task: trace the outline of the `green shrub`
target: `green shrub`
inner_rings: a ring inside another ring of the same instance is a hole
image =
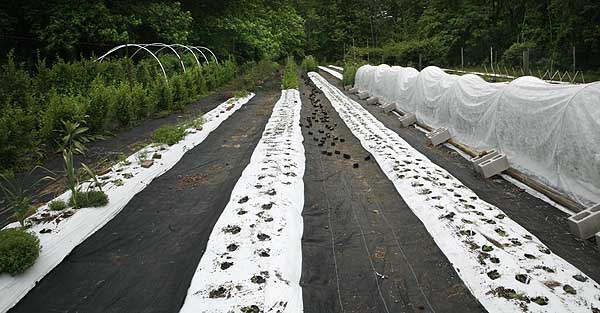
[[[283,89],[293,89],[298,88],[299,83],[298,80],[297,66],[293,58],[289,57],[288,56],[286,63],[284,71],[283,84]]]
[[[89,101],[86,97],[79,95],[60,95],[52,91],[49,95],[48,104],[46,111],[42,113],[41,128],[41,133],[44,139],[52,143],[58,141],[60,138],[60,133],[55,131],[63,128],[63,121],[67,122],[68,121],[80,123],[84,122],[85,118],[86,110]]]
[[[134,120],[134,116],[133,103],[130,90],[130,86],[125,82],[121,82],[115,92],[115,98],[109,111],[110,119],[113,121],[117,121],[120,126],[125,126],[129,125]]]
[[[39,133],[37,129],[36,115],[19,107],[8,106],[0,111],[0,169],[26,168],[37,161],[41,157],[40,146]]]
[[[343,78],[343,85],[346,86],[350,85],[353,86],[355,81],[355,77],[357,70],[363,65],[367,63],[362,62],[360,63],[348,63],[344,65]]]
[[[102,191],[76,191],[71,197],[69,201],[69,206],[72,206],[76,208],[97,207],[101,207],[107,205],[109,201],[108,196]]]
[[[40,247],[39,240],[35,235],[19,229],[8,229],[0,231],[0,273],[7,273],[11,275],[15,275],[24,272],[34,264],[40,253]]]
[[[105,85],[100,77],[97,77],[92,83],[89,94],[90,102],[86,110],[87,120],[87,125],[92,132],[100,132],[105,129],[108,115],[109,109],[114,107],[117,100],[116,95],[116,91],[114,87]]]
[[[309,55],[305,57],[302,63],[302,67],[305,72],[318,72],[318,65],[314,57]]]
[[[185,128],[180,126],[172,125],[167,125],[159,128],[154,131],[152,138],[154,142],[164,144],[171,145],[175,144],[181,140],[185,137]]]
[[[60,211],[65,209],[66,207],[67,209],[67,204],[62,200],[55,200],[48,203],[48,208],[53,211]]]

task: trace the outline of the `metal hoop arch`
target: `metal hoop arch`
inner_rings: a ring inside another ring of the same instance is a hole
[[[186,72],[186,69],[183,61],[181,57],[178,52],[169,45],[162,43],[152,43],[150,44],[139,44],[145,47],[149,47],[158,46],[163,47],[161,48],[155,52],[156,54],[165,48],[169,48],[177,57],[179,61],[184,73]],[[138,49],[132,54],[130,58],[132,58],[142,49]]]
[[[141,45],[137,44],[123,44],[125,45],[120,45],[113,48],[103,55],[96,60],[100,63],[101,63],[104,58],[114,52],[118,50],[126,47],[131,46],[137,47],[146,51],[156,60],[161,68],[163,74],[166,82],[168,83],[168,78],[165,70],[161,62],[153,52]]]

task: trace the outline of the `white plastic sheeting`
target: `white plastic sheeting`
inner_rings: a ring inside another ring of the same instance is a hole
[[[40,255],[35,264],[24,273],[14,276],[0,274],[0,312],[6,312],[30,291],[45,275],[62,262],[65,257],[77,246],[115,217],[135,195],[148,186],[152,181],[172,168],[183,156],[186,152],[203,142],[211,132],[221,125],[224,121],[255,96],[252,93],[242,98],[232,98],[221,104],[203,116],[204,122],[201,130],[190,129],[186,137],[179,142],[171,146],[165,147],[149,145],[128,157],[126,161],[113,166],[109,174],[102,176],[111,180],[103,189],[108,194],[109,202],[105,207],[97,208],[84,208],[77,210],[74,215],[67,217],[63,214],[68,210],[58,212],[50,211],[46,205],[40,207],[32,217],[40,217],[55,215],[43,222],[32,226],[29,231],[36,233],[40,240],[41,250]],[[149,168],[142,168],[138,163],[139,156],[145,154],[151,157],[155,151],[161,154],[161,159],[156,159],[153,165]],[[68,191],[56,198],[66,201],[70,198],[71,193]],[[18,223],[11,223],[4,228],[18,228]],[[50,230],[50,233],[39,233],[44,229]],[[82,184],[84,191],[90,182]]]
[[[452,264],[461,279],[486,310],[491,313],[535,312],[576,312],[587,313],[596,312],[600,306],[600,288],[596,282],[583,274],[576,267],[552,252],[536,237],[510,218],[501,209],[482,200],[459,180],[412,147],[397,134],[389,129],[359,104],[349,98],[318,74],[312,72],[307,74],[329,100],[340,117],[360,143],[373,157],[410,209],[421,221],[440,249]]]
[[[420,72],[412,68],[383,65],[376,66],[364,65],[357,71],[355,87],[372,95],[383,98],[385,102],[395,103],[399,109],[415,113],[419,121],[431,126],[448,128],[453,138],[470,146],[480,149],[496,148],[508,156],[511,166],[568,195],[585,205],[600,201],[600,83],[577,85],[553,85],[533,77],[521,77],[509,83],[488,83],[478,76],[469,74],[461,76],[447,74],[437,67],[428,67]]]
[[[302,290],[299,284],[302,265],[301,239],[303,232],[302,212],[304,204],[304,182],[305,158],[300,122],[301,99],[297,89],[282,90],[282,96],[275,106],[261,138],[253,153],[249,164],[242,173],[232,192],[231,197],[211,233],[205,250],[191,282],[181,313],[202,312],[303,312]]]
[[[343,74],[337,71],[327,67],[322,66],[318,66],[319,69],[324,71],[330,74],[336,78],[342,80],[343,78]]]

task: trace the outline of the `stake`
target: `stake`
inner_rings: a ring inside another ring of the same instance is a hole
[[[461,70],[465,71],[464,70],[464,50],[462,46],[461,48]]]

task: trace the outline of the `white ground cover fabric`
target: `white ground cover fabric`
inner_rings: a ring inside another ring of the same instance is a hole
[[[364,148],[372,154],[386,175],[394,184],[398,192],[413,212],[423,223],[438,246],[455,268],[458,274],[472,293],[489,312],[549,312],[582,312],[591,313],[600,307],[600,289],[597,283],[587,277],[571,264],[551,252],[541,241],[508,217],[498,208],[486,203],[457,179],[413,148],[397,134],[387,128],[359,104],[351,100],[316,73],[309,73],[311,80],[322,90],[342,119],[360,141]]]
[[[303,178],[305,167],[305,160],[300,123],[301,100],[297,90],[292,89],[282,91],[282,96],[275,106],[261,138],[240,178],[233,189],[230,200],[212,231],[206,248],[192,280],[181,312],[260,312],[296,312],[303,312],[302,291],[299,282],[301,274],[301,239],[303,232],[302,212],[304,203],[304,189]]]
[[[572,197],[584,205],[600,202],[600,83],[577,85],[560,85],[550,84],[533,77],[521,77],[509,83],[488,83],[476,75],[450,75],[435,67],[428,67],[420,72],[412,68],[364,65],[357,71],[355,87],[372,95],[383,98],[387,103],[395,103],[399,109],[415,113],[419,121],[436,128],[445,126],[450,132],[452,137],[460,142],[479,149],[494,148],[506,154],[511,166]]]
[[[341,71],[343,71],[343,68],[338,66],[332,65],[328,65],[328,67],[329,67],[336,70]]]
[[[143,190],[155,178],[168,171],[182,158],[185,153],[205,140],[210,133],[243,105],[247,103],[255,94],[251,94],[243,98],[237,99],[230,99],[209,112],[203,115],[204,123],[201,131],[191,129],[184,139],[178,143],[171,146],[148,146],[128,157],[126,161],[113,166],[109,174],[99,177],[101,181],[108,182],[103,188],[109,198],[109,202],[106,206],[97,208],[83,208],[78,210],[50,211],[46,205],[39,208],[32,218],[37,219],[41,218],[47,221],[33,225],[29,230],[37,235],[40,239],[41,249],[40,255],[35,264],[24,273],[16,276],[5,274],[0,275],[0,312],[6,312],[31,290],[41,279],[55,267],[78,245],[106,224],[121,211],[134,195]],[[155,152],[160,154],[162,158],[154,160],[154,164],[148,168],[142,168],[139,164],[139,155],[147,155],[148,160],[152,158]],[[67,202],[72,192],[68,191],[56,198]],[[19,227],[18,223],[13,223],[4,228],[10,228]],[[86,190],[89,183],[84,183],[81,189]],[[50,230],[50,233],[39,233],[43,230]]]
[[[318,68],[330,74],[336,78],[342,80],[343,78],[343,74],[330,68],[322,66],[319,66]]]

